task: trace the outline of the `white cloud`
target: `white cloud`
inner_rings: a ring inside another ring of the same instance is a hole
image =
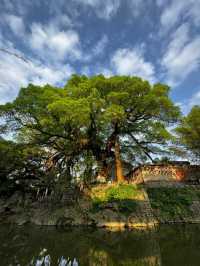
[[[198,91],[192,95],[189,99],[186,100],[186,99],[176,104],[180,107],[183,114],[186,115],[190,112],[191,108],[195,105],[199,105],[200,107],[200,90]]]
[[[200,91],[199,91],[194,94],[192,96],[189,102],[189,106],[191,107],[195,105],[200,105]]]
[[[76,59],[80,57],[81,53],[79,45],[79,36],[77,32],[73,30],[62,31],[58,29],[55,25],[51,24],[47,26],[42,26],[44,25],[34,23],[31,27],[30,46],[35,50],[40,53],[40,56],[50,59],[57,60],[62,60],[62,61],[66,60],[68,56],[72,59]]]
[[[107,35],[104,34],[101,38],[97,43],[95,47],[94,47],[92,52],[94,56],[95,55],[99,55],[103,53],[108,43],[108,39]]]
[[[152,3],[152,0],[144,0],[146,1],[140,0],[92,0],[75,0],[76,3],[83,4],[83,5],[91,7],[95,12],[98,17],[104,19],[108,20],[112,18],[118,11],[121,5],[125,3],[133,15],[135,17],[139,16],[143,11],[147,10],[147,6]]]
[[[33,1],[21,0],[2,0],[0,1],[3,8],[6,12],[12,13],[16,15],[22,16],[27,15],[30,10],[32,9],[34,3],[34,6],[38,6],[38,3],[42,2],[37,0]]]
[[[8,14],[7,14],[3,16],[4,21],[6,22],[12,31],[15,35],[20,36],[24,34],[25,30],[25,28],[24,23],[22,18],[14,15]]]
[[[182,19],[189,18],[190,22],[197,26],[199,26],[200,22],[199,9],[200,11],[200,0],[183,0],[179,1],[175,0],[172,0],[170,4],[166,7],[161,15],[161,19],[162,31],[166,31],[170,29],[174,26]]]
[[[89,49],[87,49],[89,50],[84,52],[82,48],[82,50],[80,50],[80,55],[78,59],[83,63],[87,63],[93,60],[95,59],[93,58],[99,57],[104,54],[106,48],[108,44],[108,39],[107,35],[104,34],[94,45],[94,46]],[[83,66],[82,70],[83,69],[87,69],[89,67],[87,66]],[[86,71],[84,70],[83,73],[88,73],[92,71]]]
[[[0,55],[0,104],[13,100],[17,95],[19,90],[21,86],[26,86],[30,83],[41,85],[48,83],[52,85],[60,85],[65,83],[68,77],[72,74],[73,70],[68,64],[51,65],[47,65],[43,64],[39,61],[37,61],[31,58],[29,63],[25,62],[17,57],[13,55],[1,52]],[[9,47],[9,51],[11,51],[16,54],[22,57],[26,57],[18,51],[14,49],[10,43],[3,44],[0,39],[1,47]]]
[[[92,7],[96,13],[99,18],[105,19],[109,19],[116,14],[120,6],[120,0],[84,0],[74,0],[78,3],[79,3]]]
[[[130,10],[134,17],[138,17],[141,13],[148,11],[150,7],[153,3],[152,0],[127,0],[127,4]]]
[[[156,3],[158,7],[163,7],[167,2],[167,0],[156,0]]]
[[[10,1],[12,0],[2,0],[2,3],[6,11],[13,11],[14,10],[14,6],[12,2]]]
[[[89,52],[82,50],[81,44],[78,33],[74,30],[70,29],[65,31],[60,30],[56,23],[51,23],[45,26],[43,25],[34,23],[31,27],[31,35],[29,39],[29,44],[32,49],[37,52],[37,55],[45,61],[57,62],[69,60],[79,60],[83,62],[87,62],[92,60],[95,57],[102,55],[108,43],[108,37],[104,33],[101,37]]]
[[[173,34],[171,40],[163,57],[161,63],[167,73],[166,72],[167,78],[167,82],[172,85],[177,85],[181,82],[192,72],[198,69],[200,62],[200,37],[198,36],[193,39],[190,38],[189,33],[189,28],[188,24],[184,24],[178,28]]]
[[[151,62],[147,62],[144,58],[144,56],[142,50],[138,48],[132,49],[127,49],[123,48],[125,49],[118,49],[113,56],[111,60],[111,64],[116,73],[122,75],[133,75],[141,77],[150,81],[150,82],[154,82],[155,80],[155,74],[154,67]]]
[[[161,16],[161,23],[164,28],[167,29],[171,28],[174,24],[178,21],[181,14],[187,6],[188,2],[187,4],[186,1],[172,1],[171,5],[167,7],[164,11]]]
[[[65,28],[66,26],[67,28],[75,26],[74,25],[75,23],[75,25],[79,24],[75,22],[77,21],[72,21],[72,20],[69,16],[65,14],[60,12],[59,15],[55,16],[51,19],[51,25],[55,25],[53,26],[58,28],[63,27]]]
[[[93,48],[90,49],[89,52],[88,52],[83,53],[82,51],[82,56],[81,60],[84,62],[88,62],[95,58],[96,57],[100,56],[104,53],[108,43],[108,39],[107,35],[104,34],[97,42],[93,47]]]

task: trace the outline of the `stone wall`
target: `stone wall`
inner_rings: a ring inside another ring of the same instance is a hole
[[[163,164],[159,165],[148,165],[140,166],[134,169],[131,175],[131,181],[138,184],[142,183],[155,182],[155,181],[160,182],[164,181],[165,182],[173,182],[171,181],[181,182],[192,183],[192,184],[196,183],[200,183],[200,165],[180,164]]]

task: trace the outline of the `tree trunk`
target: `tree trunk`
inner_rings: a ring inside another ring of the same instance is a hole
[[[123,182],[125,180],[123,175],[123,171],[122,164],[120,156],[120,148],[119,139],[120,138],[116,137],[115,142],[115,164],[116,174],[116,178],[118,183]]]

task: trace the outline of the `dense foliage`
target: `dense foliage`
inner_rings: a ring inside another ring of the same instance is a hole
[[[108,178],[110,165],[115,165],[115,175],[118,181],[124,181],[123,163],[136,164],[141,161],[152,160],[152,155],[167,151],[173,138],[168,128],[178,120],[180,115],[178,107],[174,105],[169,96],[169,87],[162,84],[152,85],[138,77],[118,76],[107,78],[101,75],[92,77],[73,75],[63,88],[59,88],[48,85],[42,87],[30,84],[27,88],[22,88],[17,97],[13,102],[0,106],[0,117],[5,123],[1,125],[4,132],[14,133],[16,144],[10,145],[20,145],[35,148],[48,154],[48,158],[45,162],[45,166],[48,171],[56,170],[60,179],[70,182],[74,180],[77,176],[86,179],[100,175]],[[18,153],[14,147],[13,153],[16,161]],[[6,177],[7,172],[0,175]]]
[[[194,106],[191,110],[189,114],[187,116],[183,118],[181,124],[177,128],[176,130],[180,138],[180,143],[184,145],[190,152],[191,150],[196,157],[196,158],[200,159],[200,106]]]
[[[37,147],[31,147],[26,145],[0,139],[0,159],[1,157],[0,164],[0,193],[4,195],[9,195],[18,188],[22,191],[29,190],[30,183],[34,184],[39,183],[40,187],[44,184],[46,176],[43,167],[43,161],[46,157],[45,152]],[[48,186],[49,186],[51,182],[48,182]]]
[[[160,187],[158,188],[149,188],[147,189],[148,195],[150,199],[152,208],[156,211],[155,214],[156,214],[164,220],[168,221],[175,218],[175,217],[179,217],[181,219],[189,214],[191,214],[191,206],[193,202],[199,200],[200,196],[199,191],[188,187],[183,188],[167,187]]]

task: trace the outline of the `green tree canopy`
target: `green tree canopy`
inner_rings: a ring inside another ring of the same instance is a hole
[[[169,125],[175,123],[179,117],[179,108],[175,106],[169,97],[169,87],[162,84],[151,85],[147,82],[137,77],[117,76],[106,78],[102,75],[91,77],[73,75],[64,88],[58,88],[47,85],[43,87],[30,85],[26,88],[22,88],[17,98],[11,103],[6,104],[0,107],[0,112],[7,125],[9,130],[13,130],[19,140],[30,144],[48,148],[56,155],[57,161],[66,172],[66,176],[70,176],[71,170],[77,162],[83,162],[89,155],[93,157],[94,161],[99,167],[99,173],[107,175],[108,162],[113,161],[116,166],[116,176],[118,181],[123,180],[122,164],[121,161],[125,160],[131,163],[137,160],[141,160],[152,159],[152,154],[162,152],[165,145],[165,151],[173,137],[167,129]]]
[[[190,151],[199,159],[200,159],[200,106],[194,106],[191,110],[189,114],[183,118],[180,124],[176,129],[176,133],[177,132],[179,136],[179,140],[182,145],[183,145]]]
[[[0,138],[0,159],[1,157],[0,164],[0,194],[8,195],[16,190],[26,191],[30,189],[30,185],[34,182],[38,182],[41,186],[41,180],[44,181],[44,173],[43,168],[44,164],[43,161],[46,157],[45,152],[38,147],[37,146],[33,147],[11,141],[4,140],[3,138]]]

